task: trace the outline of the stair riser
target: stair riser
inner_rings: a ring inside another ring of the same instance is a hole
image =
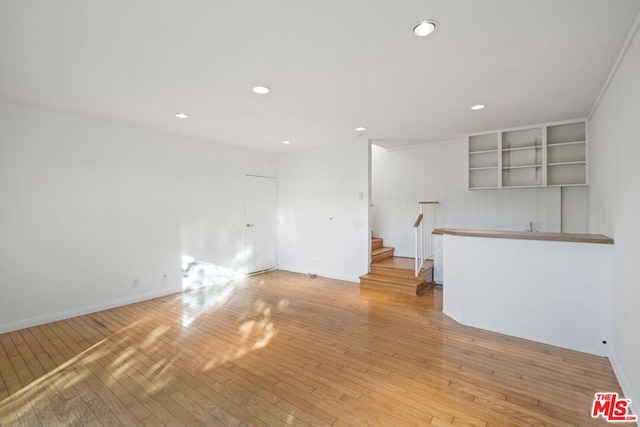
[[[390,289],[407,290],[410,292],[425,283],[417,281],[413,284],[389,282],[384,280],[378,280],[375,278],[369,278],[365,277],[360,280],[361,284],[368,284],[385,287]]]
[[[393,277],[399,277],[408,278],[423,277],[426,281],[431,281],[432,275],[431,268],[427,270],[423,270],[416,277],[414,271],[410,270],[396,269],[392,268],[388,268],[376,266],[371,266],[371,273],[383,275]]]
[[[372,250],[378,249],[384,246],[382,240],[372,240]]]

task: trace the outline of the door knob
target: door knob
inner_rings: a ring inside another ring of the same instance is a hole
[[[247,224],[247,226],[246,224],[247,228],[252,227],[254,227],[254,224]]]

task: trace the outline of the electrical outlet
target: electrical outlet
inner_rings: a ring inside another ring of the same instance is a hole
[[[163,272],[162,279],[164,281],[166,281],[168,276],[169,275],[165,272],[164,274]]]
[[[135,288],[139,287],[139,278],[134,278],[132,282],[132,287]]]

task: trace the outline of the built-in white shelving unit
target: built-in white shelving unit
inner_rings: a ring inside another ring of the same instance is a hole
[[[547,185],[554,186],[587,185],[587,146],[586,129],[584,121],[577,123],[571,123],[555,125],[547,127]]]
[[[468,143],[469,166],[468,171],[468,184],[470,189],[511,188],[587,185],[587,153],[586,123],[582,121],[540,125],[523,128],[503,130],[469,136]]]
[[[497,134],[486,134],[482,135],[469,136],[469,183],[474,183],[474,188],[495,188],[499,185],[498,178],[499,162],[498,164],[499,148],[499,139]]]

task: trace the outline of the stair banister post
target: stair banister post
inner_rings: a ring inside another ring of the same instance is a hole
[[[425,246],[426,242],[426,238],[425,231],[429,222],[429,217],[428,212],[425,212],[425,205],[423,204],[419,204],[421,214],[426,215],[426,221],[421,226],[421,262],[420,266],[422,266],[422,264],[426,258],[427,254],[426,248]]]
[[[419,240],[418,233],[419,235],[418,228],[415,228],[415,247],[416,245],[415,252],[415,266],[414,268],[416,276],[418,275],[418,262],[419,264],[418,257],[418,250]]]
[[[422,265],[422,261],[420,261],[420,256],[422,255],[420,252],[420,236],[421,230],[420,228],[423,217],[423,213],[419,213],[419,214],[414,223],[415,235],[415,273],[416,277],[418,276],[420,269]]]
[[[426,224],[423,225],[423,233],[422,237],[423,247],[423,259],[434,256],[434,239],[432,232],[437,226],[437,220],[436,216],[437,212],[438,201],[423,201],[419,203],[422,212],[426,217]]]

